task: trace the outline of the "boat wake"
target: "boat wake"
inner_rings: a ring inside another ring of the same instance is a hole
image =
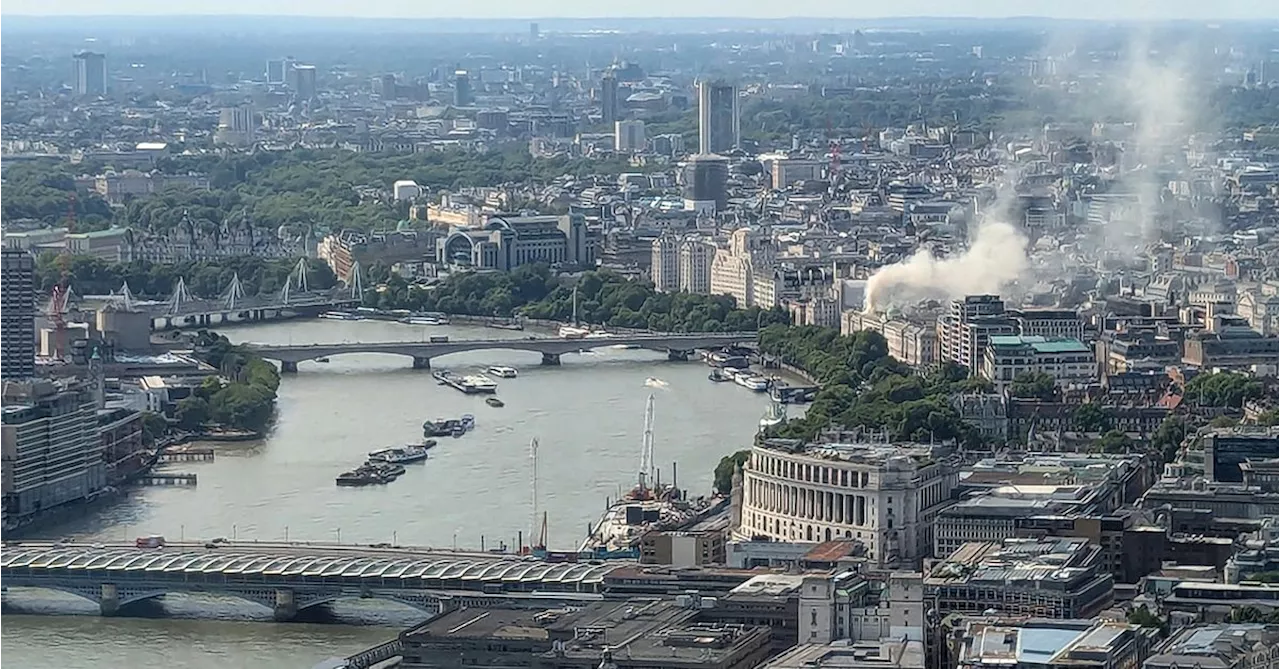
[[[669,387],[669,383],[654,377],[648,377],[644,382],[644,386],[651,388],[665,389]]]

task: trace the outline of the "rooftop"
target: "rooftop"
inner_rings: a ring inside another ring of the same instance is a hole
[[[937,564],[927,576],[925,581],[937,584],[981,583],[1014,586],[1029,584],[1034,586],[1058,589],[1096,570],[1096,558],[1099,549],[1090,546],[1088,540],[1083,538],[1046,538],[1042,539],[1007,539],[1003,542],[970,542],[963,545],[945,560]]]
[[[1251,624],[1220,624],[1188,628],[1180,631],[1144,662],[1144,669],[1169,668],[1176,666],[1206,669],[1224,669],[1234,666],[1241,656],[1251,652],[1259,645],[1275,648],[1279,634],[1273,625]],[[1258,666],[1268,663],[1266,659],[1262,659]],[[1274,664],[1274,654],[1270,663]]]
[[[848,640],[837,641],[830,644],[803,644],[795,646],[764,665],[761,669],[869,669],[879,668],[888,669],[922,669],[926,660],[922,642],[891,639],[884,639],[877,641],[866,641],[852,642]]]
[[[969,622],[960,645],[958,667],[1006,666],[1016,664],[1021,667],[1039,665],[1058,666],[1076,661],[1095,659],[1101,653],[1110,661],[1117,660],[1112,655],[1121,650],[1134,635],[1141,633],[1139,626],[1119,622],[1088,620],[1041,620],[1035,619],[1019,622],[977,619]]]
[[[998,335],[990,337],[990,343],[993,348],[1010,347],[1029,347],[1038,353],[1086,353],[1090,351],[1089,347],[1079,340],[1063,338],[1051,339],[1041,336],[1003,335]]]

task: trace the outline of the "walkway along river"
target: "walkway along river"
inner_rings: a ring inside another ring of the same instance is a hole
[[[150,533],[185,539],[308,540],[478,548],[483,535],[487,548],[514,543],[519,531],[527,537],[534,523],[530,501],[529,440],[539,438],[540,505],[549,515],[549,544],[554,548],[574,548],[610,499],[637,480],[646,396],[656,395],[655,457],[665,482],[678,461],[678,484],[696,493],[709,493],[714,468],[722,456],[748,446],[770,401],[735,384],[708,382],[706,366],[696,362],[668,362],[662,353],[603,349],[591,354],[566,354],[560,367],[541,367],[539,354],[504,350],[453,354],[432,361],[432,367],[470,373],[493,364],[516,367],[518,378],[498,379],[503,408],[488,407],[482,399],[437,386],[427,370],[412,370],[410,358],[365,353],[333,356],[329,363],[305,362],[280,385],[277,424],[263,441],[210,445],[218,451],[216,461],[173,465],[200,477],[195,488],[141,488],[92,517],[51,530],[44,536],[119,541]],[[4,653],[22,668],[97,667],[107,657],[115,667],[197,666],[215,650],[223,666],[310,666],[305,661],[355,651],[387,632],[350,636],[300,625],[246,627],[206,621],[134,620],[124,624],[77,618],[44,618],[30,624],[24,617],[5,616]],[[328,320],[273,323],[225,330],[232,341],[283,344],[405,340],[418,342],[432,335],[464,339],[526,337],[530,334],[476,326],[412,326],[389,322]],[[475,414],[477,429],[458,439],[442,439],[425,464],[409,466],[407,474],[387,486],[336,488],[333,477],[360,462],[369,451],[419,440],[423,420],[463,415]],[[150,649],[147,655],[111,656],[102,645],[127,643]],[[35,639],[48,640],[55,629],[66,636],[55,659]],[[232,602],[227,616],[271,615],[250,605]],[[205,650],[187,630],[210,624],[211,645]],[[259,658],[289,656],[290,648],[299,660],[281,664]],[[645,387],[648,376],[666,381],[664,388]],[[97,611],[87,602],[74,602],[77,611]],[[260,655],[265,644],[284,655]]]

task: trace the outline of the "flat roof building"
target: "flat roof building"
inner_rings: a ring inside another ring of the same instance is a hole
[[[1047,538],[1043,539],[1009,539],[1002,542],[968,543],[944,560],[935,563],[925,578],[925,600],[936,601],[941,616],[957,613],[970,615],[990,610],[1003,614],[1061,619],[1090,618],[1106,608],[1112,601],[1114,576],[1102,569],[1101,549],[1082,538]]]
[[[652,598],[638,598],[625,601],[601,602],[577,609],[466,608],[446,613],[401,635],[403,666],[407,669],[446,666],[483,666],[528,667],[538,669],[593,669],[605,663],[617,669],[651,667],[714,669],[748,669],[758,666],[768,654],[770,632],[768,627],[698,622],[699,609],[669,600]]]

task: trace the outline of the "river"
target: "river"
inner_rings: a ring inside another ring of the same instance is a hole
[[[117,542],[149,533],[184,539],[331,541],[467,548],[510,546],[534,527],[529,440],[538,438],[539,507],[548,517],[548,546],[574,550],[609,499],[637,481],[646,397],[655,396],[655,459],[667,483],[677,462],[677,484],[696,495],[710,493],[713,469],[723,455],[748,446],[769,400],[737,385],[708,382],[705,364],[670,361],[654,352],[602,348],[590,353],[564,355],[560,367],[542,367],[537,353],[499,350],[460,353],[432,360],[434,368],[470,372],[493,364],[516,367],[519,378],[498,379],[503,408],[488,407],[481,398],[436,385],[428,371],[412,369],[408,357],[371,354],[335,355],[329,363],[301,363],[297,374],[282,378],[275,426],[262,442],[217,445],[214,462],[172,464],[164,470],[197,473],[198,487],[137,488],[123,500],[88,517],[47,531],[46,536]],[[397,607],[338,607],[333,614],[367,626],[254,623],[207,619],[269,617],[269,612],[234,601],[165,597],[166,617],[102,620],[90,615],[24,616],[13,611],[46,610],[85,614],[97,612],[89,603],[39,595],[35,601],[12,597],[4,619],[3,654],[14,666],[27,669],[116,666],[136,668],[225,666],[306,667],[325,657],[344,655],[391,636],[396,627],[417,614]],[[224,332],[234,341],[279,344],[331,343],[349,341],[417,341],[444,334],[454,339],[519,338],[532,334],[474,326],[412,326],[380,321],[298,321],[239,327]],[[333,477],[361,462],[369,450],[419,441],[424,419],[475,414],[477,429],[459,439],[443,438],[425,464],[410,465],[405,476],[385,487],[337,488]]]

